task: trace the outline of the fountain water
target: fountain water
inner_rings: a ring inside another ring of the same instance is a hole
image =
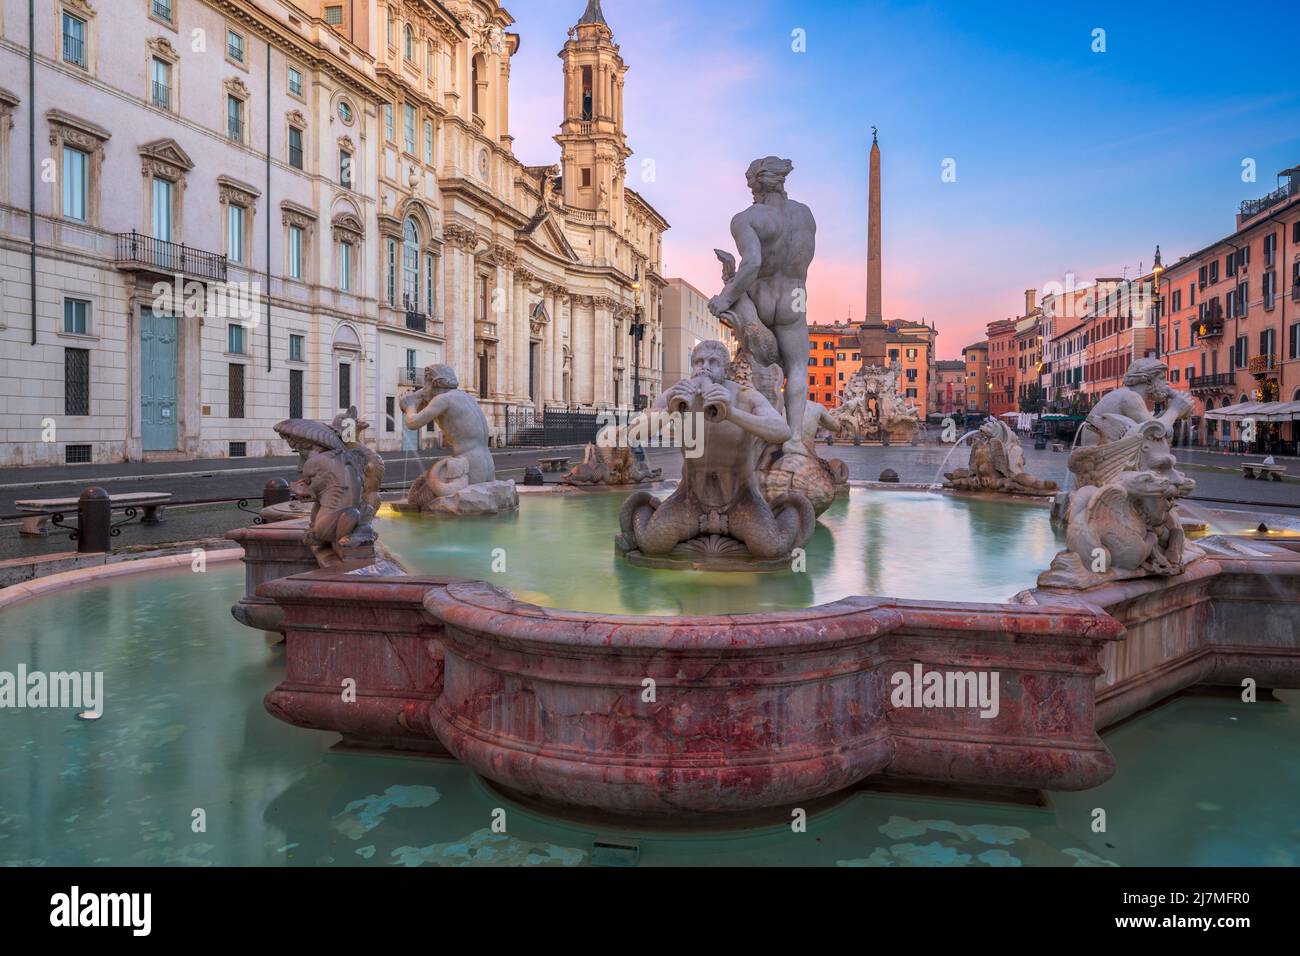
[[[940,465],[932,484],[938,485],[942,485],[944,476],[947,470],[950,459],[960,446],[969,439],[979,434],[979,429],[973,429],[962,436],[955,442],[943,459]]]

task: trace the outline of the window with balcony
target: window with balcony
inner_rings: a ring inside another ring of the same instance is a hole
[[[1276,339],[1276,330],[1272,328],[1261,330],[1259,337],[1259,354],[1269,360],[1271,366],[1271,361],[1275,353]]]
[[[153,238],[165,242],[173,242],[174,208],[174,185],[171,181],[155,176],[152,180],[151,225]]]
[[[166,23],[170,24],[174,23],[173,14],[173,0],[151,0],[151,12],[152,16]]]
[[[172,99],[171,64],[154,56],[151,60],[151,102],[153,106],[166,110],[171,110]]]
[[[64,10],[62,14],[62,39],[61,48],[63,61],[83,69],[87,68],[87,54],[86,50],[87,24],[85,20]]]
[[[226,54],[228,58],[238,64],[243,65],[245,62],[245,39],[243,35],[232,29],[227,29]]]
[[[288,89],[291,94],[298,97],[302,97],[304,89],[303,75],[300,69],[289,65],[288,70]]]
[[[304,167],[303,130],[291,124],[288,128],[288,161],[291,166],[301,171]]]
[[[227,136],[229,140],[239,143],[244,142],[244,111],[245,105],[243,100],[236,96],[228,94],[226,102]]]

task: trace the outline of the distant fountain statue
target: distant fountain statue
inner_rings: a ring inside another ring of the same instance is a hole
[[[588,443],[584,451],[583,461],[574,466],[562,479],[566,484],[581,486],[607,485],[613,486],[638,484],[659,479],[662,470],[650,466],[645,460],[643,450],[628,444],[617,424],[612,424],[602,431],[595,442]]]
[[[423,388],[404,397],[401,404],[407,429],[418,430],[435,423],[451,455],[434,462],[428,471],[414,482],[405,501],[393,504],[395,510],[452,516],[495,514],[518,509],[519,499],[514,481],[497,481],[494,462],[490,452],[486,418],[473,397],[461,390],[455,373],[448,365],[434,365],[425,368]]]
[[[837,417],[843,429],[862,440],[885,440],[901,443],[910,442],[920,430],[921,424],[918,410],[903,398],[900,391],[901,365],[896,361],[884,366],[864,365],[855,372],[845,387]]]
[[[1123,387],[1105,395],[1089,413],[1077,448],[1070,454],[1069,467],[1076,479],[1076,490],[1058,495],[1053,507],[1053,520],[1066,528],[1067,547],[1038,579],[1041,587],[1083,588],[1113,580],[1182,574],[1188,560],[1201,552],[1186,542],[1176,503],[1195,489],[1195,482],[1178,471],[1170,446],[1174,422],[1190,414],[1191,402],[1186,394],[1170,388],[1165,379],[1167,366],[1155,358],[1145,358],[1134,361],[1125,376]],[[1148,410],[1148,402],[1167,405],[1165,412],[1157,417]]]
[[[814,530],[816,517],[809,499],[796,492],[784,493],[769,505],[759,485],[758,461],[767,445],[784,445],[795,438],[784,418],[756,388],[727,377],[729,352],[721,342],[705,341],[696,346],[691,355],[693,375],[662,392],[652,407],[651,413],[694,417],[701,425],[697,457],[684,453],[682,478],[675,492],[662,502],[646,490],[629,496],[620,515],[621,534],[616,539],[617,548],[633,564],[652,567],[699,568],[713,570],[772,570],[789,567],[794,549],[804,546]]]
[[[997,419],[990,418],[980,428],[973,439],[967,468],[956,470],[945,475],[944,487],[952,490],[983,491],[1039,496],[1055,495],[1058,490],[1057,482],[1038,479],[1027,473],[1024,452],[1017,436],[1006,424]]]
[[[359,421],[355,406],[329,424],[304,419],[289,419],[276,425],[275,430],[302,459],[299,479],[290,485],[297,498],[312,502],[305,542],[323,567],[354,560],[372,560],[376,536],[372,523],[380,505],[379,492],[384,473],[383,459],[358,440],[368,424]]]

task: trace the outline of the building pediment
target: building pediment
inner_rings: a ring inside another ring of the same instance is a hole
[[[519,241],[529,241],[535,246],[552,256],[571,262],[579,262],[579,257],[568,240],[561,226],[553,212],[548,210],[519,232]]]
[[[164,138],[147,143],[141,146],[139,152],[142,157],[178,167],[183,171],[187,172],[194,167],[194,162],[183,149],[174,139]]]

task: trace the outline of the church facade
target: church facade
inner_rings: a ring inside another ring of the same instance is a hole
[[[662,236],[669,224],[628,183],[623,87],[627,69],[598,0],[590,0],[560,51],[557,163],[531,168],[515,157],[509,122],[510,65],[520,43],[510,13],[495,0],[139,0],[110,4],[88,0],[37,0],[35,44],[25,19],[0,15],[0,74],[25,80],[30,60],[36,83],[0,87],[0,464],[29,464],[281,454],[287,451],[271,427],[291,415],[327,420],[354,404],[371,427],[363,438],[382,450],[420,447],[431,438],[404,430],[398,409],[426,365],[445,361],[480,401],[499,440],[509,411],[554,407],[628,407],[662,389]]]

